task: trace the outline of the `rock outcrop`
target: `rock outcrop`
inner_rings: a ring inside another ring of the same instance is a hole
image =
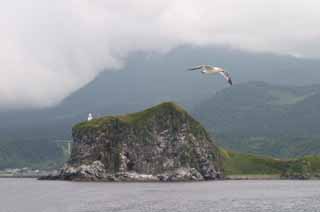
[[[185,111],[180,107],[173,103],[163,103],[141,112],[125,115],[99,118],[91,121],[81,123],[73,127],[73,138],[74,142],[70,159],[57,176],[50,176],[46,179],[102,181],[194,181],[219,179],[223,177],[222,160],[218,148],[210,138],[204,128]]]

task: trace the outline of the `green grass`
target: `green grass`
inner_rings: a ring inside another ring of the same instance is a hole
[[[87,129],[96,129],[100,127],[105,124],[109,123],[113,121],[120,121],[124,123],[131,124],[143,124],[145,120],[146,120],[158,112],[164,112],[164,114],[167,110],[169,112],[174,110],[175,111],[185,114],[187,112],[186,111],[176,104],[172,102],[165,102],[160,104],[140,112],[127,114],[126,115],[112,116],[104,117],[91,120],[93,121],[88,121],[80,123],[74,126],[75,131],[76,130]]]
[[[252,136],[253,137],[247,136],[228,134],[222,134],[216,133],[215,136],[217,139],[217,143],[224,148],[233,150],[233,151],[242,153],[247,154],[268,156],[283,159],[301,158],[308,155],[317,155],[320,151],[320,137],[316,137],[312,138],[304,137],[284,136],[280,137]]]
[[[224,166],[225,174],[228,175],[268,175],[281,174],[285,168],[287,162],[276,159],[267,157],[261,157],[253,155],[237,153],[233,152],[227,152],[227,157],[225,155],[224,159]]]
[[[173,125],[176,126],[180,124],[182,120],[189,120],[190,127],[191,133],[195,136],[200,135],[204,136],[208,136],[205,130],[201,124],[197,121],[192,118],[183,108],[172,102],[165,102],[152,107],[147,109],[143,111],[139,112],[116,116],[110,116],[94,119],[90,121],[86,121],[78,124],[73,127],[73,132],[78,133],[80,132],[83,133],[93,130],[93,131],[101,129],[104,126],[110,124],[126,124],[137,127],[142,128],[146,127],[148,121],[153,120],[163,124],[164,124],[168,121],[162,117],[172,116]]]
[[[172,102],[165,102],[160,104],[145,110],[141,112],[133,113],[122,116],[118,116],[121,120],[131,124],[142,122],[147,119],[154,114],[159,111],[165,112],[169,112],[173,110],[182,113],[186,113],[186,111],[176,104]]]
[[[270,175],[278,175],[286,178],[290,177],[301,178],[309,178],[315,176],[320,176],[320,156],[308,156],[298,159],[286,160],[282,160],[270,157],[266,157],[254,155],[238,153],[222,150],[221,153],[224,159],[223,164],[224,170],[226,176],[231,175]]]
[[[310,164],[311,173],[319,174],[320,172],[320,156],[306,156],[299,160],[303,160]]]

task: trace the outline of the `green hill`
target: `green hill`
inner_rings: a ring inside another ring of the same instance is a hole
[[[236,153],[234,152],[222,150],[224,154],[224,168],[226,176],[246,176],[250,179],[250,176],[277,176],[281,178],[305,179],[312,178],[319,178],[320,174],[320,156],[307,156],[299,159],[291,160],[281,160],[269,157],[265,157],[247,154]]]
[[[15,168],[30,167],[35,168],[50,169],[59,167],[65,162],[69,155],[68,156],[67,148],[66,144],[60,143],[50,142],[42,140],[22,140],[18,141],[10,140],[2,140],[0,143],[0,169],[11,168]]]
[[[212,133],[217,137],[220,144],[227,148],[246,153],[250,153],[274,156],[283,158],[298,157],[310,154],[315,154],[320,153],[320,86],[316,85],[312,86],[297,87],[289,86],[276,86],[261,82],[251,82],[233,86],[229,88],[216,93],[212,98],[201,103],[194,109],[194,114],[207,128]]]

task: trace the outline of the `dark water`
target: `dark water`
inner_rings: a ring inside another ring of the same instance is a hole
[[[129,212],[224,212],[320,212],[320,181],[220,181],[197,183],[82,183],[51,181],[38,181],[34,179],[0,179],[0,212],[114,212],[118,211]]]

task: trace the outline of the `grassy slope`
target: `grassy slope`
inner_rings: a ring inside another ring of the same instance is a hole
[[[248,82],[250,83],[239,84],[218,92],[210,99],[200,104],[195,108],[194,113],[195,117],[205,125],[208,131],[214,134],[218,139],[220,145],[226,148],[245,153],[265,155],[282,158],[296,158],[320,153],[320,135],[319,131],[320,117],[320,85],[300,87],[270,85],[262,82]]]
[[[281,160],[269,157],[265,157],[253,155],[237,153],[229,151],[221,150],[224,157],[224,165],[225,173],[228,177],[228,175],[277,175],[285,177],[292,177],[301,178],[299,177],[308,178],[314,176],[319,176],[320,170],[320,156],[307,156],[299,159],[293,160]]]
[[[286,169],[285,168],[286,163],[282,161],[271,158],[254,156],[255,155],[248,155],[239,153],[231,152],[226,152],[225,162],[224,164],[225,174],[228,175],[262,175],[267,174],[265,175],[274,174],[280,174],[282,170]]]
[[[296,137],[285,136],[281,137],[271,137],[261,136],[257,137],[230,135],[226,135],[216,134],[215,136],[217,139],[219,145],[227,149],[231,149],[241,153],[258,155],[262,155],[284,159],[293,158],[299,158],[303,157],[307,155],[315,155],[320,153],[320,138]]]
[[[129,124],[141,124],[151,116],[160,111],[165,112],[170,112],[174,110],[184,114],[187,112],[186,111],[176,104],[171,102],[165,102],[140,112],[125,114],[127,115],[112,116],[108,116],[100,118],[95,119],[89,122],[88,121],[82,122],[74,126],[75,131],[76,130],[98,128],[102,125],[110,122],[115,120],[116,119],[120,121],[125,122]]]
[[[140,112],[125,114],[127,115],[112,116],[108,116],[100,118],[94,119],[90,122],[86,121],[78,124],[73,127],[73,132],[77,133],[83,130],[85,131],[96,130],[102,126],[109,123],[114,122],[119,122],[132,125],[143,127],[150,118],[155,117],[161,118],[162,114],[179,114],[178,117],[185,117],[193,120],[189,123],[191,124],[190,128],[194,134],[201,132],[206,132],[200,123],[191,117],[183,108],[176,104],[172,102],[164,102],[153,107],[147,109]]]

